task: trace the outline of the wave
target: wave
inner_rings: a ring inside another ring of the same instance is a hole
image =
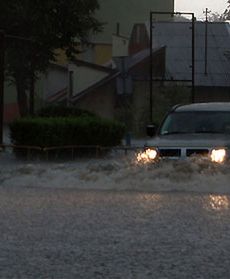
[[[19,161],[15,159],[6,160],[1,158],[0,183],[0,187],[27,187],[50,188],[66,188],[104,190],[122,191],[124,190],[131,191],[162,192],[184,191],[189,192],[230,194],[230,164],[214,164],[208,161],[197,159],[186,161],[162,161],[153,164],[137,162],[136,153],[127,155],[121,154],[110,155],[105,158],[95,159],[80,159],[76,161],[66,162],[43,162],[39,161],[33,162]]]

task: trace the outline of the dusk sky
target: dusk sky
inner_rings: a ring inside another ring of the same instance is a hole
[[[222,13],[223,13],[227,6],[228,6],[227,1],[228,0],[195,0],[191,1],[185,0],[175,0],[175,11],[180,12],[194,12],[196,17],[199,19],[204,17],[203,11],[207,8],[213,13],[215,12]]]

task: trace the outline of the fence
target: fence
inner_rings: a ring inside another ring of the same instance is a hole
[[[108,147],[109,146],[87,145],[79,145],[59,146],[55,146],[45,147],[25,145],[2,144],[0,147],[0,151],[5,152],[3,151],[9,150],[16,155],[16,157],[25,159],[29,160],[38,158],[47,160],[52,159],[69,159],[73,160],[82,157],[94,157],[99,158],[111,152],[122,152],[126,155],[131,152],[136,152],[140,151],[144,149],[144,145],[134,146],[129,146],[125,145]]]

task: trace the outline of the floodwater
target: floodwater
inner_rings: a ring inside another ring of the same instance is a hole
[[[137,153],[129,152],[126,156],[123,152],[119,152],[108,155],[107,157],[98,159],[80,159],[72,161],[23,161],[15,160],[12,154],[0,153],[0,162],[1,166],[0,173],[0,185],[3,187],[30,187],[53,188],[63,188],[105,190],[122,190],[156,192],[173,192],[177,191],[205,193],[209,193],[230,194],[230,164],[216,164],[198,159],[193,159],[189,161],[163,161],[153,164],[146,164],[137,162]]]
[[[230,165],[218,165],[197,159],[185,162],[160,162],[156,164],[137,163],[135,152],[126,154],[117,152],[100,159],[80,159],[73,161],[18,161],[10,153],[0,153],[0,263],[0,278],[9,278],[38,279],[42,278],[69,279],[210,279],[230,279],[229,259],[230,255]]]

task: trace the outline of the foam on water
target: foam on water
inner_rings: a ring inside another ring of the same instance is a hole
[[[211,193],[230,194],[230,164],[220,165],[214,164],[207,161],[196,160],[192,160],[188,162],[174,161],[149,164],[138,163],[136,159],[136,154],[132,154],[126,155],[122,154],[118,154],[101,159],[84,159],[68,162],[37,162],[19,161],[12,159],[0,158],[1,169],[0,172],[0,187],[36,187],[45,188],[47,187],[58,188],[94,189],[99,190],[129,190],[155,192],[176,191]]]

